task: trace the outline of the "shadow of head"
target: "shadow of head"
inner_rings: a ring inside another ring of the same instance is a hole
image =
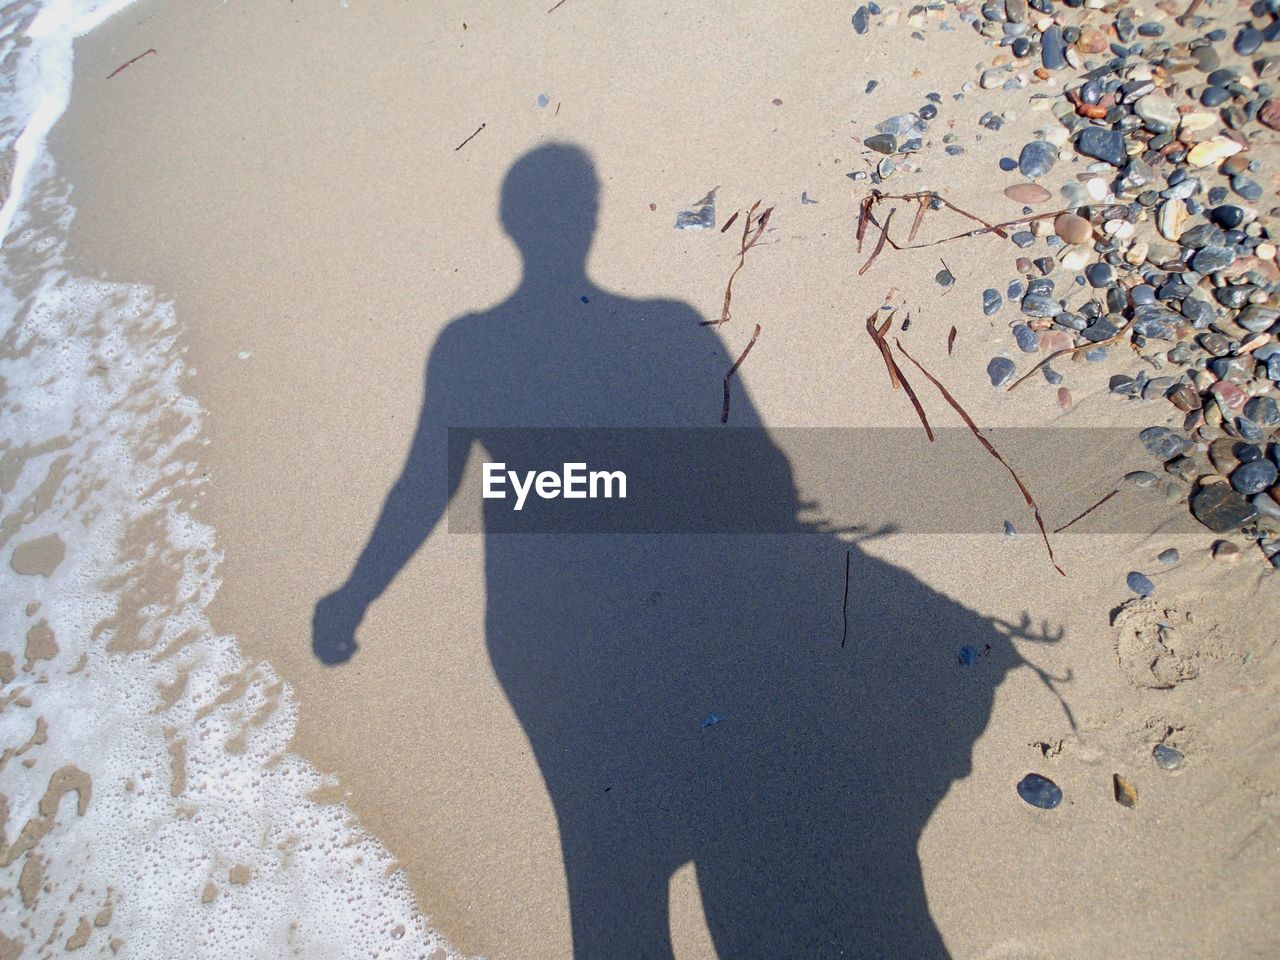
[[[560,270],[585,263],[597,222],[600,183],[589,155],[578,146],[552,142],[528,152],[512,165],[503,183],[501,194],[501,218],[504,228],[519,248],[526,265],[553,264]]]

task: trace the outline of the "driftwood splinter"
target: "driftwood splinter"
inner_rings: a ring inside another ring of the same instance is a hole
[[[1055,529],[1052,533],[1056,534],[1061,533],[1103,505],[1119,493],[1119,489],[1114,489],[1067,523]]]
[[[108,81],[133,64],[146,57],[157,53],[157,51],[153,48],[145,51],[122,64],[109,74],[106,78]]]

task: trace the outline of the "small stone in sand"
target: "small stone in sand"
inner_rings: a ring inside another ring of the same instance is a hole
[[[1001,387],[1011,379],[1015,371],[1015,366],[1012,360],[1002,357],[995,357],[988,363],[987,372],[993,387]]]
[[[1181,768],[1185,762],[1184,754],[1175,748],[1159,743],[1152,751],[1153,759],[1163,770],[1172,771]]]
[[[1140,596],[1146,597],[1154,594],[1155,588],[1151,580],[1142,573],[1134,571],[1129,573],[1126,579],[1126,583],[1129,589]]]
[[[1228,541],[1219,541],[1212,547],[1212,554],[1215,560],[1225,563],[1234,564],[1240,559],[1241,551],[1237,545]]]
[[[1020,183],[1006,188],[1003,193],[1010,199],[1023,204],[1038,204],[1048,201],[1052,196],[1049,190],[1035,183]]]
[[[1039,774],[1029,773],[1017,784],[1017,791],[1020,797],[1028,804],[1043,809],[1054,809],[1061,803],[1063,795],[1061,789],[1051,780]]]
[[[1113,788],[1116,802],[1127,808],[1133,808],[1137,806],[1138,796],[1136,789],[1117,772],[1113,777]]]

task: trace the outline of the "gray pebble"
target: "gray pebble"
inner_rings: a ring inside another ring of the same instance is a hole
[[[1206,274],[1222,270],[1230,266],[1236,259],[1234,251],[1225,247],[1217,246],[1206,246],[1197,251],[1190,264],[1193,270],[1199,273]]]
[[[1021,308],[1023,313],[1029,316],[1041,318],[1053,318],[1062,312],[1062,306],[1051,296],[1040,294],[1028,294],[1021,300]]]
[[[891,134],[877,134],[867,138],[863,142],[866,147],[881,154],[893,154],[897,148],[897,141],[895,136]]]
[[[1013,377],[1015,370],[1015,365],[1012,360],[1002,357],[994,357],[987,366],[987,373],[993,387],[1001,387]]]
[[[1157,427],[1146,428],[1139,434],[1139,438],[1149,453],[1163,461],[1187,452],[1194,445],[1188,438],[1166,427]]]
[[[1039,808],[1048,810],[1056,808],[1061,802],[1063,795],[1061,789],[1051,780],[1036,773],[1028,773],[1017,785],[1017,791],[1019,795],[1026,803]]]
[[[1120,131],[1103,129],[1096,127],[1087,127],[1079,135],[1075,144],[1077,151],[1089,157],[1106,162],[1116,167],[1124,166],[1127,156],[1124,136]]]
[[[1277,467],[1267,459],[1259,459],[1241,465],[1232,472],[1230,479],[1232,487],[1239,492],[1248,495],[1256,494],[1268,489],[1276,483],[1278,476]]]
[[[1126,583],[1129,589],[1140,596],[1146,597],[1154,594],[1155,588],[1151,580],[1142,573],[1134,571],[1129,573],[1126,579]]]
[[[1173,771],[1182,767],[1185,763],[1185,757],[1181,751],[1163,744],[1158,744],[1152,751],[1153,758],[1159,767],[1167,771]]]
[[[1032,141],[1025,145],[1020,154],[1018,164],[1020,172],[1031,180],[1045,175],[1053,166],[1057,158],[1057,149],[1051,144],[1045,141]]]
[[[1018,346],[1024,353],[1036,353],[1039,348],[1039,336],[1024,323],[1018,323],[1011,328]]]

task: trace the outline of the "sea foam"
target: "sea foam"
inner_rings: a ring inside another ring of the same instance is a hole
[[[288,750],[297,712],[290,691],[267,663],[247,660],[232,637],[215,633],[206,617],[221,560],[213,530],[192,515],[201,493],[202,410],[191,394],[173,307],[148,287],[88,279],[68,270],[63,254],[74,209],[43,144],[67,103],[72,73],[72,40],[128,4],[60,1],[9,9],[0,25],[0,55],[14,83],[6,90],[0,144],[10,161],[9,191],[0,210],[0,624],[0,882],[6,897],[0,916],[0,956],[31,955],[89,947],[92,954],[143,957],[436,957],[452,954],[425,921],[390,853],[358,827],[330,781]]]

